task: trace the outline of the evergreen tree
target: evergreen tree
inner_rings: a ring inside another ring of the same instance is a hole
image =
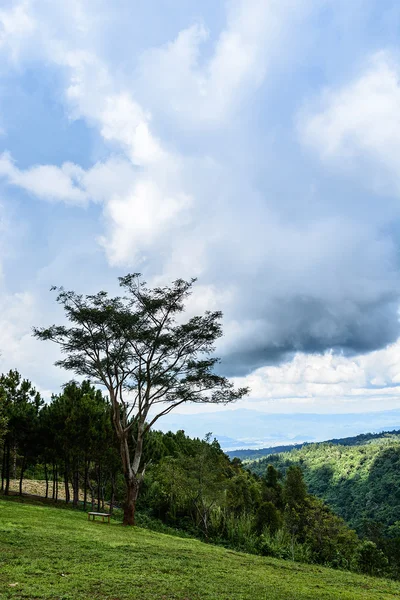
[[[35,445],[37,440],[38,414],[43,402],[39,394],[32,385],[30,381],[22,378],[18,371],[12,369],[9,373],[0,377],[0,396],[2,400],[4,415],[7,420],[7,430],[4,436],[3,445],[2,476],[1,488],[7,496],[9,492],[10,478],[17,478],[17,468],[20,467],[20,493],[22,493],[22,482],[25,469],[33,458]]]

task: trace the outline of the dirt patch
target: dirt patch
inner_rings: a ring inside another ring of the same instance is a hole
[[[46,482],[41,480],[31,480],[25,479],[23,481],[22,490],[23,494],[45,497],[46,489]],[[10,491],[15,492],[19,492],[19,480],[15,479],[10,479]],[[58,492],[58,500],[65,500],[65,489],[64,482],[60,482]],[[52,496],[52,483],[50,480],[49,483],[48,494],[51,499]],[[79,499],[83,501],[84,497],[83,492],[80,490]],[[73,495],[73,490],[71,484],[69,487],[70,493],[71,499]]]

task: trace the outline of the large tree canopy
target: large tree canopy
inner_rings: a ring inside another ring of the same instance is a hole
[[[34,328],[34,334],[38,339],[56,341],[65,356],[55,364],[106,386],[113,408],[113,422],[120,444],[121,456],[127,487],[124,523],[133,525],[136,499],[146,466],[143,456],[143,438],[155,422],[178,406],[188,402],[225,404],[235,401],[247,393],[247,388],[236,389],[228,379],[213,372],[219,359],[213,356],[215,341],[222,335],[221,312],[206,312],[185,322],[180,318],[195,281],[176,280],[171,286],[148,288],[138,274],[130,274],[118,280],[126,295],[112,298],[104,291],[88,296],[58,288],[57,302],[63,306],[71,326],[56,325],[46,328]]]

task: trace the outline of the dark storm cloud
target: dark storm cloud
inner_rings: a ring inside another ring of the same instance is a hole
[[[219,280],[238,277],[243,285],[236,287],[236,297],[225,311],[225,325],[226,339],[218,349],[222,359],[221,369],[231,376],[248,374],[256,368],[290,359],[294,352],[321,353],[330,350],[349,355],[377,350],[396,340],[400,332],[398,314],[400,283],[395,240],[378,226],[343,217],[329,219],[292,222],[290,228],[276,219],[269,226],[264,224],[264,236],[260,232],[253,217],[251,221],[254,237],[250,242],[245,219],[242,223],[240,240],[249,239],[245,251],[235,250],[231,248],[231,262],[221,273]]]
[[[340,310],[340,306],[330,306],[311,298],[295,298],[289,302],[282,302],[283,308],[277,306],[274,315],[276,323],[286,323],[282,328],[276,327],[276,335],[281,334],[281,343],[276,343],[270,338],[266,327],[263,340],[262,327],[256,340],[251,334],[245,339],[242,349],[232,352],[226,351],[221,362],[221,371],[230,376],[245,376],[257,368],[267,365],[276,364],[289,359],[298,351],[310,354],[317,354],[330,350],[347,355],[362,354],[382,348],[393,342],[398,338],[400,331],[398,315],[398,296],[393,296],[373,304],[354,306],[350,315]],[[290,333],[286,335],[288,320],[290,324]],[[266,320],[270,318],[268,313]]]

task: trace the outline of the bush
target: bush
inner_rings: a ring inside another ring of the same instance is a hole
[[[388,566],[388,561],[383,552],[379,550],[375,543],[371,541],[364,541],[356,550],[354,558],[354,568],[360,572],[371,575],[380,576],[384,575],[386,573]]]
[[[256,548],[257,555],[258,554],[264,556],[276,556],[275,551],[271,542],[266,536],[262,535],[257,539]]]

